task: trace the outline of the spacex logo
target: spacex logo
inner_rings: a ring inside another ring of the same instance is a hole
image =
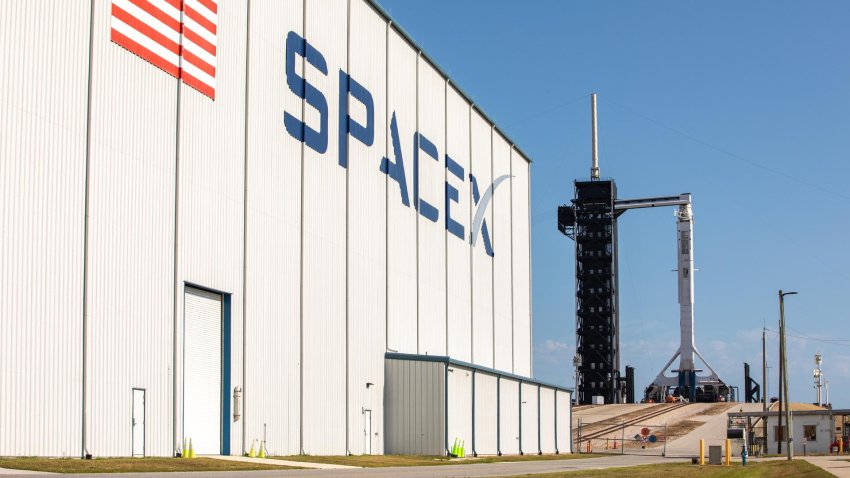
[[[470,243],[474,248],[480,230],[485,249],[489,256],[494,257],[492,245],[484,216],[485,216],[487,208],[492,198],[496,188],[504,181],[510,179],[510,175],[503,175],[497,178],[487,189],[481,197],[479,191],[474,175],[470,174],[470,180],[472,184],[473,198],[475,204],[477,208],[473,220],[472,233],[470,237]]]
[[[440,222],[440,209],[435,198],[427,199],[420,196],[419,185],[420,160],[440,163],[442,158],[446,168],[445,193],[443,200],[443,222],[447,231],[461,240],[466,240],[465,226],[452,217],[452,208],[457,207],[460,195],[458,185],[470,184],[474,208],[474,213],[469,238],[470,244],[475,247],[480,237],[488,256],[493,257],[494,253],[485,215],[497,187],[512,176],[504,175],[497,178],[481,193],[481,185],[471,172],[467,175],[463,167],[447,154],[440,155],[437,146],[418,130],[413,135],[412,165],[412,193],[408,188],[407,168],[402,150],[397,118],[394,110],[391,118],[389,131],[392,144],[391,158],[381,157],[378,163],[378,169],[396,183],[400,202],[407,207],[412,206],[423,217],[434,223]],[[284,125],[287,133],[321,155],[327,152],[329,137],[328,99],[320,90],[300,76],[296,70],[296,61],[303,59],[307,65],[327,77],[328,69],[324,56],[297,33],[289,32],[286,42],[286,73],[287,83],[291,91],[319,113],[318,129],[312,127],[286,111],[284,115]],[[347,169],[348,153],[348,136],[368,147],[374,144],[374,100],[369,90],[340,68],[338,75],[338,165]],[[358,101],[366,111],[364,125],[349,116],[349,101]]]

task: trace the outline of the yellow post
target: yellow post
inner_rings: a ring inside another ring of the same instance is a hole
[[[844,441],[842,436],[839,440],[839,454],[843,454],[844,452]]]
[[[725,444],[725,465],[730,467],[731,463],[731,441],[730,439],[726,439]]]
[[[700,439],[699,446],[699,465],[704,467],[705,463],[705,444],[703,439]]]

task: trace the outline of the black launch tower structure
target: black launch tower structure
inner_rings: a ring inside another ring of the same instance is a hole
[[[577,372],[576,382],[577,404],[591,404],[594,396],[603,396],[606,403],[619,403],[621,399],[618,281],[617,217],[624,211],[615,209],[617,194],[616,183],[610,179],[575,180],[574,185],[574,198],[570,204],[558,207],[558,229],[575,241],[576,364]]]

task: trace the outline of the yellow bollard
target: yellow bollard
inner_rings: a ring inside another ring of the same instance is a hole
[[[705,463],[705,444],[703,439],[700,439],[699,446],[699,465],[704,467]]]
[[[731,447],[731,441],[730,439],[726,439],[725,444],[725,465],[730,467],[731,463],[731,454],[732,456]]]

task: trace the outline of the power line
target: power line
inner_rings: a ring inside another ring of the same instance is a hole
[[[506,128],[518,125],[545,115],[575,103],[581,100],[588,98],[591,94],[585,94],[581,96],[556,105],[546,109],[538,111],[538,112],[517,121],[509,123],[504,126]]]
[[[850,339],[828,339],[806,336],[798,332],[795,334],[791,334],[786,332],[786,336],[800,339],[821,342],[833,345],[844,346],[850,347]],[[778,332],[770,329],[764,329],[772,334],[778,334]]]
[[[802,184],[825,193],[845,199],[850,199],[850,196],[832,190],[789,174],[777,169],[739,155],[717,146],[681,130],[668,125],[627,107],[612,100],[606,96],[605,103],[610,103],[636,116],[682,136],[694,142],[732,158],[739,160],[777,175],[789,180]]]

